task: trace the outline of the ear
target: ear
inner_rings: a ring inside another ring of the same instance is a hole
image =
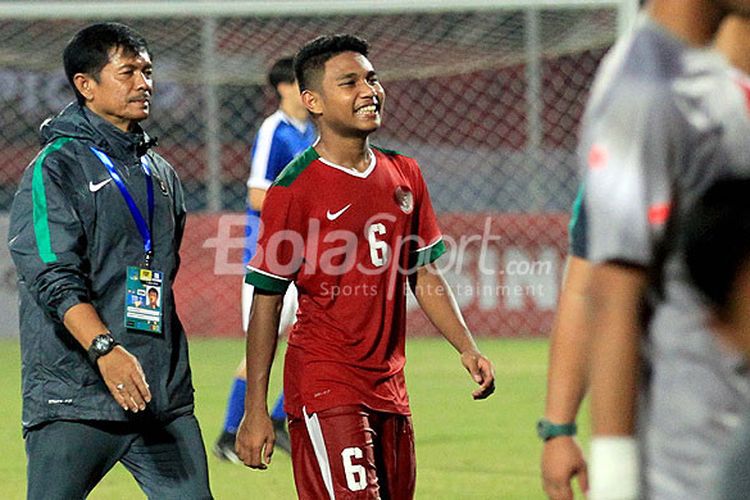
[[[96,83],[90,75],[82,73],[76,73],[73,78],[73,82],[76,88],[81,95],[88,101],[92,100],[94,96],[93,88]]]
[[[308,111],[313,114],[322,114],[323,110],[323,106],[322,101],[318,93],[309,89],[305,89],[300,95],[303,104]]]

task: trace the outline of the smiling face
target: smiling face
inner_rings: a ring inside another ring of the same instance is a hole
[[[153,91],[152,66],[151,59],[147,52],[131,53],[119,47],[111,50],[108,62],[101,70],[97,78],[89,74],[79,73],[75,75],[74,80],[76,87],[85,100],[85,105],[95,113],[124,131],[131,129],[133,125],[147,118],[150,113],[151,96]]]
[[[380,128],[385,94],[376,72],[367,57],[357,52],[347,51],[336,55],[326,61],[322,76],[318,84],[303,92],[302,97],[306,107],[318,120],[320,128],[327,128],[344,137],[354,136],[365,137]]]

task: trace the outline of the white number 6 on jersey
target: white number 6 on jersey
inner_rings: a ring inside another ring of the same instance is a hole
[[[366,476],[366,469],[361,465],[352,463],[352,458],[361,459],[363,456],[363,451],[358,447],[350,447],[345,449],[341,452],[344,469],[348,488],[352,491],[361,491],[365,489],[367,485]]]
[[[378,240],[376,236],[386,234],[386,227],[381,223],[376,223],[371,225],[370,225],[367,231],[367,236],[370,248],[370,255],[372,264],[377,267],[381,267],[387,263],[389,247],[386,241]]]

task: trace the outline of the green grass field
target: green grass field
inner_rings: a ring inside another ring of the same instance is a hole
[[[529,499],[544,498],[539,484],[539,455],[541,446],[534,433],[534,423],[542,413],[545,383],[547,342],[540,340],[481,340],[480,347],[495,362],[497,373],[497,391],[488,401],[474,402],[471,397],[472,384],[451,347],[441,339],[412,339],[407,346],[407,374],[417,441],[417,499]],[[216,437],[223,421],[225,402],[233,371],[243,352],[242,341],[193,339],[191,343],[191,358],[197,402],[196,409],[208,449]],[[0,455],[0,499],[23,499],[25,492],[25,459],[20,427],[20,361],[17,341],[0,341],[0,435],[3,451]],[[260,498],[266,500],[295,498],[289,457],[278,451],[270,468],[262,472],[218,461],[209,452],[209,465],[212,490],[217,499]],[[119,464],[94,491],[90,499],[128,499],[144,497],[130,475]],[[273,398],[280,384],[280,362],[276,363],[272,385]]]

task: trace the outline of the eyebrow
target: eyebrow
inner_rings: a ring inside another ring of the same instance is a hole
[[[351,72],[340,76],[336,78],[336,81],[338,81],[351,78],[357,78],[360,74],[356,72]],[[370,70],[365,74],[365,78],[375,75],[378,73],[374,70]]]
[[[351,78],[356,78],[358,75],[359,74],[355,72],[351,72],[344,75],[342,75],[336,78],[337,81]]]
[[[119,71],[124,70],[139,69],[137,68],[145,69],[149,69],[153,67],[152,63],[145,63],[141,65],[132,63],[126,63],[121,65],[121,66],[116,69]]]

